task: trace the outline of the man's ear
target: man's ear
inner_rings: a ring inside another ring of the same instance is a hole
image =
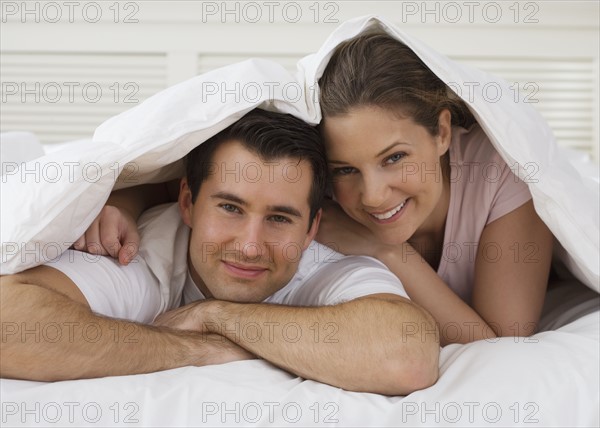
[[[192,213],[193,209],[192,194],[187,182],[187,178],[182,178],[180,184],[180,189],[178,199],[178,203],[180,214],[184,222],[188,227],[192,228]]]
[[[447,151],[449,147],[451,142],[452,131],[451,116],[451,112],[447,109],[443,109],[440,113],[438,117],[438,135],[436,136],[436,140],[438,148],[438,156],[443,156]]]
[[[322,209],[319,209],[316,214],[309,229],[303,245],[303,251],[307,249],[310,244],[314,239],[318,231],[319,226],[322,213]]]

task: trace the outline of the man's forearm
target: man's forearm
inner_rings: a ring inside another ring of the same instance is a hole
[[[297,375],[350,390],[372,392],[393,395],[401,395],[432,385],[438,378],[439,337],[433,320],[422,310],[406,300],[369,297],[334,306],[316,307],[294,307],[264,304],[241,304],[226,302],[210,302],[203,317],[203,330],[222,335],[253,353]]]
[[[222,338],[215,336],[202,337],[196,333],[148,326],[97,316],[86,307],[57,292],[35,285],[14,281],[7,277],[3,277],[0,290],[2,337],[0,361],[0,377],[48,381],[143,373],[190,365],[212,364],[214,356],[213,343],[217,348],[223,346]]]

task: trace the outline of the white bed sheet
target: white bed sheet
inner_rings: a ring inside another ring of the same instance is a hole
[[[181,368],[151,374],[48,383],[0,379],[3,426],[318,426],[527,426],[531,427],[574,426],[597,427],[600,423],[600,297],[583,286],[573,288],[565,285],[549,292],[543,325],[557,330],[541,332],[529,338],[505,338],[444,347],[441,352],[439,381],[431,387],[400,398],[352,392],[296,377],[261,360],[243,361],[215,366]]]

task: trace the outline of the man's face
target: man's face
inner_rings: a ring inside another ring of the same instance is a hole
[[[309,229],[309,198],[313,175],[309,162],[288,158],[265,161],[246,149],[238,141],[229,141],[221,144],[214,153],[211,166],[211,173],[201,185],[197,200],[192,204],[190,190],[185,179],[182,183],[179,201],[180,210],[183,220],[191,229],[188,258],[192,277],[205,296],[223,300],[239,302],[260,302],[286,285],[296,272],[301,255],[313,239],[319,224],[320,212]]]

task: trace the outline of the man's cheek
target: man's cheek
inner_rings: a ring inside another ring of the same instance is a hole
[[[293,265],[297,265],[302,257],[303,249],[303,242],[288,241],[281,244],[280,245],[277,252],[276,251],[275,256],[280,264]]]
[[[196,243],[191,252],[191,255],[197,265],[197,262],[206,263],[213,258],[219,254],[219,246],[216,242],[206,241]]]

